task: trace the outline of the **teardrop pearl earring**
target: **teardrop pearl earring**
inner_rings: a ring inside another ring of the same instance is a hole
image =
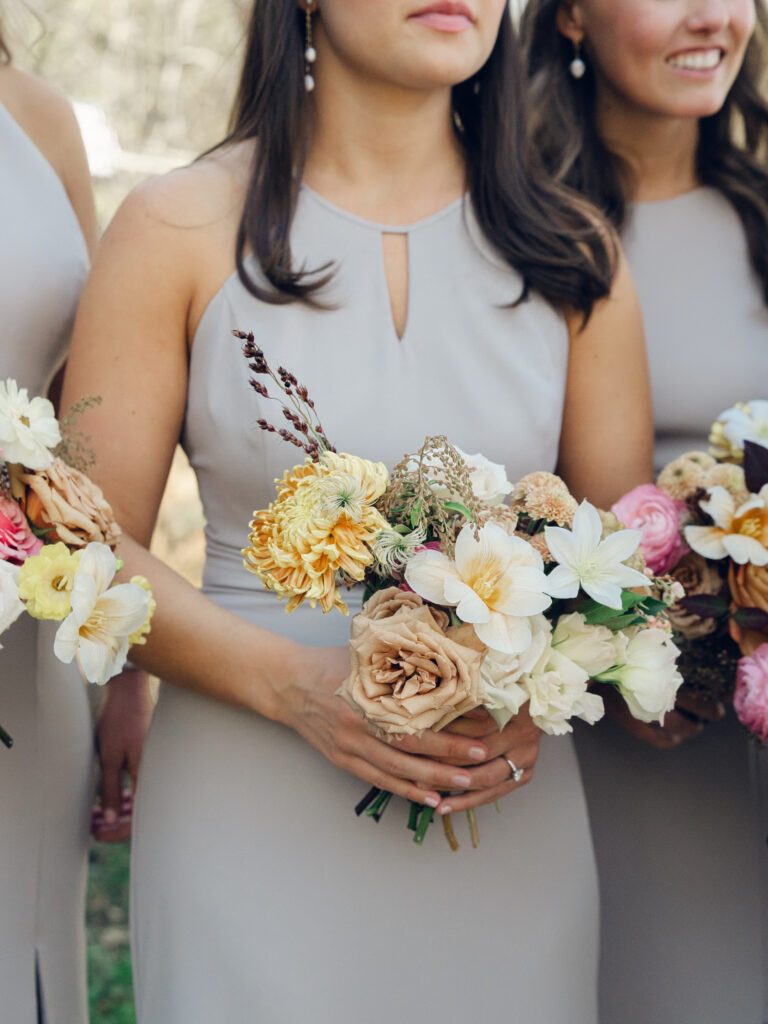
[[[574,57],[569,66],[570,73],[574,79],[578,80],[582,78],[586,71],[586,65],[581,56],[581,42],[574,42]]]
[[[312,12],[315,5],[314,0],[307,0],[305,11],[306,17],[306,33],[304,57],[305,59],[305,72],[304,83],[306,92],[312,92],[315,87],[315,81],[312,72],[312,68],[317,58],[317,54],[313,45],[312,32]]]

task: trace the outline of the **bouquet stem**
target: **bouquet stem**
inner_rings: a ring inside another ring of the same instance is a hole
[[[460,844],[459,844],[454,831],[451,815],[447,814],[443,816],[442,820],[445,837],[452,851],[457,852],[460,848]]]
[[[9,749],[12,747],[14,742],[12,737],[0,726],[0,741]]]
[[[359,818],[367,809],[377,798],[382,792],[379,788],[374,786],[368,791],[358,804],[354,808],[355,813]]]
[[[430,807],[424,807],[421,812],[418,823],[414,836],[414,843],[421,845],[423,842],[434,815],[434,809]]]
[[[472,808],[467,811],[467,815],[472,843],[473,848],[477,849],[479,845],[479,836],[475,811]]]

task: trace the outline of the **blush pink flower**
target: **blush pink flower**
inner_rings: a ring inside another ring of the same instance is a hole
[[[736,688],[733,701],[738,718],[747,728],[763,742],[768,742],[768,644],[762,644],[751,656],[742,658],[738,665]]]
[[[29,557],[38,553],[43,546],[43,542],[33,534],[29,526],[26,517],[17,503],[8,497],[0,496],[0,560],[20,565]]]
[[[686,512],[686,503],[673,498],[652,484],[637,486],[611,507],[613,512],[627,528],[639,530],[641,534],[640,546],[650,570],[657,575],[662,575],[670,571],[689,549],[681,536],[681,521]]]

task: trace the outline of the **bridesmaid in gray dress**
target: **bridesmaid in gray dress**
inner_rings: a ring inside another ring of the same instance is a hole
[[[78,1024],[86,1019],[84,903],[90,814],[92,743],[90,715],[80,673],[53,661],[51,633],[24,616],[2,639],[0,655],[0,720],[16,741],[13,749],[0,751],[0,1017],[15,1024]],[[95,239],[95,220],[87,165],[72,110],[51,88],[6,64],[0,67],[0,369],[0,378],[14,377],[33,393],[44,393],[64,356],[88,264],[87,242]]]
[[[522,22],[529,51],[538,140],[552,171],[606,210],[620,230],[645,317],[655,414],[657,467],[687,450],[705,447],[712,418],[737,400],[764,397],[768,388],[768,176],[764,162],[768,131],[768,105],[757,88],[768,59],[766,8],[751,1],[659,4],[656,0],[530,0]],[[705,728],[685,718],[683,708],[668,717],[664,728],[632,727],[651,746],[641,746],[613,722],[577,737],[601,881],[602,913],[601,1020],[606,1024],[720,1024],[727,1020],[756,1024],[767,1019],[765,976],[768,966],[766,911],[768,764],[731,712]],[[749,145],[733,133],[738,114],[746,120]],[[717,719],[719,711],[688,702],[687,709]]]
[[[105,237],[78,316],[64,397],[97,391],[106,401],[88,415],[98,450],[97,475],[127,531],[120,548],[127,567],[151,577],[159,605],[149,644],[134,655],[165,680],[145,751],[134,830],[132,925],[138,1018],[144,1024],[355,1022],[513,1020],[520,1024],[596,1024],[597,885],[580,782],[571,740],[542,740],[534,781],[522,788],[511,779],[505,753],[532,776],[539,736],[523,714],[500,733],[484,720],[390,746],[373,737],[335,693],[348,668],[348,621],[303,606],[291,615],[243,569],[241,553],[252,509],[270,503],[274,478],[297,461],[295,452],[256,426],[271,411],[253,394],[233,328],[252,329],[271,358],[302,375],[336,446],[392,464],[430,433],[445,432],[466,448],[507,464],[512,477],[558,464],[574,490],[604,504],[650,471],[651,434],[639,313],[624,266],[616,268],[605,231],[531,163],[526,142],[519,58],[506,0],[420,7],[411,0],[327,0],[298,7],[281,0],[254,3],[233,134],[213,154],[131,195]],[[207,517],[207,554],[202,595],[152,559],[146,549],[174,446],[180,435],[197,474]],[[353,817],[365,780],[447,812],[505,800],[502,814],[482,806],[480,850],[451,853],[437,827],[421,851],[411,843],[398,799],[378,826]],[[622,454],[605,448],[610,430]]]

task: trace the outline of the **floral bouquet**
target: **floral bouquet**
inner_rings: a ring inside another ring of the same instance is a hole
[[[66,664],[76,658],[85,680],[102,685],[123,669],[130,645],[145,643],[155,605],[147,580],[136,576],[128,583],[112,585],[121,564],[112,551],[121,533],[109,505],[85,472],[93,456],[83,448],[83,437],[72,428],[78,414],[96,402],[92,399],[80,403],[59,424],[50,401],[41,397],[31,398],[12,378],[0,382],[0,636],[24,612],[37,619],[61,621],[54,642],[55,655]],[[0,740],[11,747],[12,739],[0,729]]]
[[[590,679],[614,684],[624,696],[633,714],[644,721],[659,720],[673,707],[680,679],[665,610],[680,594],[671,580],[650,578],[639,548],[640,532],[623,529],[617,518],[573,498],[563,481],[548,472],[531,473],[513,486],[502,467],[479,455],[467,455],[444,437],[428,437],[417,453],[406,455],[392,471],[355,455],[338,454],[328,440],[306,387],[282,366],[275,374],[251,335],[234,332],[243,341],[253,388],[263,399],[278,398],[286,425],[279,429],[262,417],[257,424],[304,451],[307,458],[277,481],[276,501],[253,516],[244,565],[293,610],[306,600],[326,613],[336,609],[348,614],[341,587],[363,584],[363,609],[351,623],[349,674],[339,692],[380,737],[390,740],[429,729],[438,731],[474,709],[486,709],[501,729],[527,704],[535,725],[552,736],[571,732],[573,717],[596,723],[604,713],[602,697],[589,691]],[[379,820],[392,795],[373,787],[355,810]],[[416,843],[422,842],[435,811],[412,803],[409,821]],[[443,822],[450,845],[457,846],[449,818]],[[470,811],[470,827],[476,844],[476,821]]]
[[[717,699],[731,699],[742,723],[763,742],[768,742],[768,400],[740,403],[722,413],[712,427],[709,452],[693,451],[681,456],[662,469],[656,484],[637,488],[615,505],[613,511],[627,526],[641,530],[641,548],[651,570],[670,574],[683,586],[687,595],[667,611],[682,653],[680,666],[687,685]]]

